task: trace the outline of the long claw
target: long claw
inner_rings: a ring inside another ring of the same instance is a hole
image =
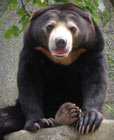
[[[86,135],[88,135],[90,127],[88,124],[86,131]]]
[[[43,119],[42,121],[45,122],[49,127],[49,123],[47,119]]]
[[[77,111],[78,109],[80,108],[76,106]]]
[[[71,118],[75,118],[79,115],[76,113],[72,113],[71,116]]]
[[[92,128],[92,134],[95,130],[96,125],[94,124]]]
[[[72,113],[76,112],[75,109],[71,109],[70,113]]]
[[[78,130],[78,124],[76,124],[76,130]]]
[[[53,127],[54,125],[54,124],[52,120],[50,119],[48,119],[49,125],[50,123]]]
[[[79,121],[77,121],[76,125],[76,129],[78,132],[78,127]]]
[[[76,106],[76,104],[72,104],[72,106]]]
[[[82,126],[79,127],[78,135],[82,134],[81,133],[81,130]]]
[[[82,129],[81,134],[83,137],[85,127],[83,125]]]
[[[79,112],[82,113],[82,111],[83,110],[79,109]]]
[[[56,122],[54,118],[50,118],[50,119],[55,125]]]
[[[34,126],[38,129],[40,129],[40,125],[38,123],[34,123]]]

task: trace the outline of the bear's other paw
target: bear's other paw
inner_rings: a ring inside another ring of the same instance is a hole
[[[25,127],[24,129],[28,131],[35,132],[41,128],[55,127],[53,126],[55,126],[55,119],[51,118],[47,119],[45,118],[43,118],[35,122],[31,122],[31,121],[26,122]]]
[[[89,135],[87,134],[91,132],[92,133],[98,129],[103,119],[103,115],[98,111],[94,109],[87,109],[89,110],[85,110],[80,118],[77,120],[76,125],[76,129],[79,135],[85,135],[83,134]]]
[[[76,123],[76,121],[79,117],[80,115],[81,117],[81,109],[78,109],[80,108],[75,105],[75,104],[68,102],[67,102],[63,104],[59,109],[56,114],[55,119],[55,120],[58,125],[70,125],[74,123],[75,121]]]
[[[39,120],[39,124],[41,128],[54,127],[55,125],[55,119],[51,118],[47,119],[44,118]]]

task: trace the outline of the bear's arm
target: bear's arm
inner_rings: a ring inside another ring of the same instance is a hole
[[[42,108],[42,98],[43,94],[42,85],[42,80],[41,76],[40,71],[37,71],[37,73],[34,72],[35,68],[33,67],[32,63],[29,63],[29,60],[27,60],[26,54],[23,49],[20,56],[20,57],[18,73],[18,77],[17,82],[18,80],[19,97],[19,101],[21,105],[21,107],[25,116],[26,120],[26,122],[33,123],[33,122],[38,120],[44,117],[43,115]]]
[[[107,85],[107,63],[105,57],[104,52],[99,52],[94,53],[89,53],[87,56],[85,64],[82,70],[82,74],[81,82],[83,98],[83,103],[82,108],[83,110],[94,109],[101,111],[102,107],[104,103],[106,93]]]
[[[83,113],[81,117],[79,119],[76,124],[76,126],[78,133],[83,135],[84,133],[88,134],[88,132],[93,132],[97,129],[98,129],[103,119],[103,116],[101,112],[102,107],[104,103],[106,93],[107,85],[107,64],[105,58],[105,56],[103,52],[96,52],[92,53],[87,53],[85,60],[84,58],[85,63],[83,66],[81,76],[81,85],[83,101],[82,104],[82,108],[81,108]]]

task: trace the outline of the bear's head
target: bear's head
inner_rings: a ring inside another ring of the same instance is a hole
[[[82,9],[72,4],[63,4],[59,5],[52,5],[35,11],[32,16],[29,24],[26,30],[26,34],[28,34],[32,41],[32,48],[42,52],[46,55],[52,60],[57,63],[59,63],[67,65],[71,63],[78,58],[78,56],[82,53],[86,51],[86,44],[90,44],[94,39],[95,37],[95,33],[94,24],[92,19],[89,13],[86,12]]]

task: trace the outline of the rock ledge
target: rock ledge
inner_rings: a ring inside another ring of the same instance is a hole
[[[36,133],[31,133],[24,130],[23,130],[16,132],[13,133],[9,135],[5,136],[5,140],[114,140],[114,120],[103,120],[101,127],[93,134],[92,135],[90,134],[87,136],[78,136],[76,133],[76,132],[75,128],[74,128],[67,126],[61,126],[53,128],[42,129],[40,130]]]

